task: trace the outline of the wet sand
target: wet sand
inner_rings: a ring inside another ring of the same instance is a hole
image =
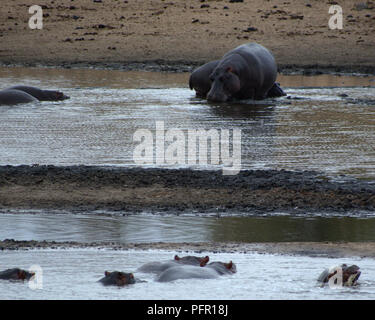
[[[90,248],[120,250],[148,250],[152,249],[159,250],[169,250],[179,252],[192,252],[199,253],[203,252],[224,253],[233,253],[237,252],[244,253],[250,253],[255,252],[263,254],[302,255],[302,256],[340,258],[347,257],[375,258],[375,242],[284,242],[244,243],[222,242],[183,242],[173,243],[167,242],[135,243],[121,244],[113,242],[92,242],[88,243],[76,242],[36,241],[32,240],[28,241],[19,241],[12,239],[0,240],[0,250],[20,250],[43,249],[61,249]]]
[[[43,6],[43,30],[31,30],[28,23],[31,16],[28,12],[29,7],[36,2],[32,0],[3,0],[0,15],[0,62],[4,64],[41,65],[55,65],[67,67],[111,67],[117,69],[148,69],[172,71],[190,71],[192,66],[221,57],[227,51],[241,44],[254,41],[263,44],[273,52],[281,70],[330,68],[331,70],[353,72],[374,72],[375,20],[375,2],[344,0],[338,2],[343,11],[343,29],[330,30],[328,23],[331,16],[328,12],[330,6],[337,3],[333,1],[247,1],[212,0],[168,1],[161,0],[129,1],[86,0],[76,1],[66,0],[49,2]]]
[[[173,214],[186,213],[200,214],[207,213],[228,214],[232,212],[244,214],[249,213],[260,213],[280,211],[295,213],[330,212],[341,213],[365,210],[373,211],[375,207],[375,184],[371,181],[362,181],[342,176],[333,178],[318,172],[308,171],[297,172],[281,170],[244,170],[234,176],[224,176],[221,171],[196,171],[188,169],[128,168],[83,166],[59,167],[57,166],[0,166],[0,209],[53,209],[86,212],[98,210],[111,211],[119,211],[123,214],[133,214],[137,212],[169,213]]]

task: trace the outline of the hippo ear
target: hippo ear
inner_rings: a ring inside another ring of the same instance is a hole
[[[231,270],[233,265],[232,261],[228,262],[230,263],[224,264],[227,269]]]
[[[104,275],[107,276],[111,275],[110,274],[110,272],[109,271],[105,271]]]
[[[174,260],[180,261],[178,260],[182,259],[177,255],[175,255]]]
[[[132,279],[134,279],[134,277],[133,273],[130,273],[129,277]]]

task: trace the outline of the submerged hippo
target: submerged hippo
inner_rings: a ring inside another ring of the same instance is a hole
[[[110,285],[123,286],[130,284],[134,284],[136,281],[134,277],[133,273],[127,273],[116,271],[111,272],[107,271],[106,270],[104,274],[105,276],[99,280],[98,281],[102,283],[102,284],[106,286]]]
[[[8,269],[0,272],[0,279],[7,280],[28,280],[35,275],[35,273],[26,271],[18,268],[11,268],[13,269]]]
[[[342,265],[329,269],[325,269],[320,275],[318,279],[318,282],[322,283],[322,286],[323,285],[329,282],[329,281],[333,276],[338,275],[338,272],[342,271],[342,286],[354,286],[358,284],[357,282],[361,274],[360,268],[359,267],[355,265],[347,266],[346,264],[342,264]],[[337,277],[334,281],[334,285],[339,285]]]
[[[20,86],[14,86],[1,91],[0,92],[0,105],[13,105],[17,104],[33,102],[38,101],[59,101],[69,99],[69,96],[67,96],[63,93],[59,91],[51,90],[42,90],[36,87],[19,85]]]
[[[203,267],[202,266],[182,265],[178,265],[168,268],[162,272],[156,277],[156,281],[161,282],[168,282],[180,279],[212,279],[217,278],[222,275],[231,274],[236,273],[236,266],[231,260],[229,263],[217,262],[213,262]]]
[[[154,273],[158,274],[171,267],[181,265],[204,266],[206,265],[209,260],[209,256],[203,257],[189,256],[181,257],[177,256],[179,255],[175,255],[174,260],[172,260],[161,262],[154,261],[154,262],[147,263],[138,268],[137,271],[141,272],[150,273]]]
[[[286,95],[276,82],[277,74],[277,66],[274,58],[270,51],[264,47],[256,43],[250,43],[239,46],[225,54],[221,60],[211,61],[193,71],[190,77],[189,82],[190,89],[194,89],[198,97],[206,98],[211,101],[224,102],[233,99],[255,99],[260,100],[269,97],[277,97]]]
[[[236,266],[231,260],[229,263],[217,262],[212,262],[206,265],[206,268],[210,268],[214,270],[220,275],[236,273],[236,271],[237,273]]]

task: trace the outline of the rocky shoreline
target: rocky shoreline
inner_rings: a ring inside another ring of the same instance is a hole
[[[47,209],[70,210],[81,212],[100,210],[118,211],[125,214],[132,214],[140,212],[182,214],[180,213],[219,213],[261,214],[280,211],[294,213],[332,212],[344,214],[355,211],[375,211],[375,181],[362,181],[343,176],[337,177],[329,177],[322,173],[311,171],[298,172],[281,170],[245,170],[234,176],[223,176],[221,171],[202,171],[187,169],[132,168],[85,166],[73,166],[63,167],[39,165],[25,166],[0,166],[0,209]]]
[[[320,257],[339,258],[348,257],[375,258],[375,242],[274,242],[252,243],[222,242],[180,242],[176,243],[164,242],[140,243],[128,243],[124,244],[112,242],[92,242],[88,243],[69,241],[64,241],[60,242],[54,241],[39,241],[31,240],[27,241],[10,239],[5,239],[0,242],[0,251],[7,250],[23,250],[46,249],[88,249],[86,248],[117,250],[166,250],[174,251],[179,253],[188,252],[200,253],[204,252],[223,253],[243,253],[276,254],[301,256]]]

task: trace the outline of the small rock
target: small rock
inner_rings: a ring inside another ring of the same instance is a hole
[[[242,31],[245,32],[253,32],[259,30],[257,28],[253,27],[249,27],[246,29]]]

